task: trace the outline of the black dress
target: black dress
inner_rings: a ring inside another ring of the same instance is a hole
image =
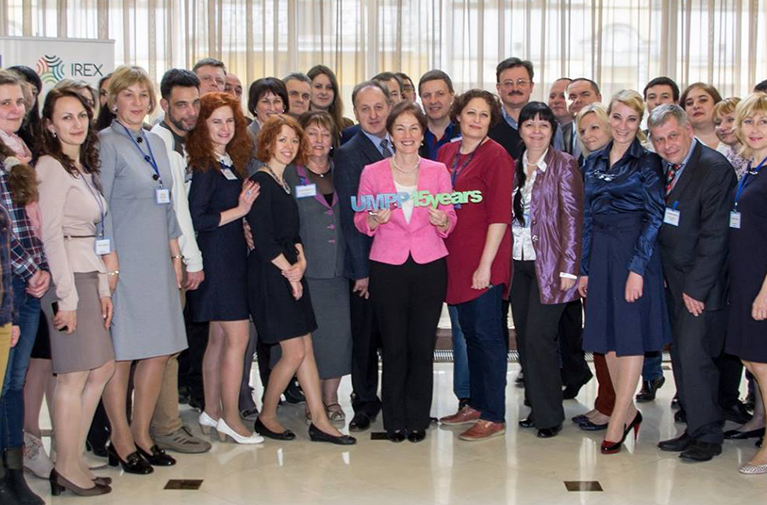
[[[194,322],[247,320],[249,315],[247,299],[247,259],[248,251],[244,236],[242,219],[238,219],[220,227],[221,212],[237,207],[243,181],[232,167],[224,166],[225,172],[222,166],[212,167],[205,171],[195,170],[192,181],[189,196],[189,206],[194,228],[197,233],[197,242],[203,257],[205,278],[197,290],[187,292],[187,299]]]
[[[301,243],[299,232],[300,223],[298,206],[293,198],[269,174],[259,171],[250,178],[260,184],[260,195],[255,201],[247,218],[253,233],[255,248],[248,257],[248,289],[250,310],[262,343],[271,344],[305,335],[315,330],[317,326],[306,280],[302,278],[303,294],[299,300],[294,299],[290,283],[271,261],[282,253],[291,264],[296,263],[298,252],[295,245]]]
[[[752,305],[767,275],[767,172],[763,168],[757,176],[743,176],[750,179],[738,201],[738,210],[741,214],[741,225],[739,229],[729,228],[729,264],[730,298],[729,326],[726,343],[726,353],[737,356],[744,360],[762,363],[767,363],[767,321],[755,321],[752,316]]]

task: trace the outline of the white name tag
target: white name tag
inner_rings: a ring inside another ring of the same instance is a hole
[[[112,253],[111,246],[111,240],[108,238],[103,238],[95,240],[95,250],[97,255],[104,255]]]
[[[741,228],[741,213],[737,211],[731,211],[730,214],[730,219],[729,224],[730,228],[739,229]]]
[[[156,203],[159,205],[170,204],[170,190],[166,188],[157,188],[156,191]]]
[[[309,184],[305,185],[297,185],[295,189],[296,197],[297,198],[315,197],[317,193],[316,184]]]
[[[664,216],[664,223],[674,226],[679,226],[681,212],[677,210],[670,208],[666,208]]]
[[[237,177],[231,170],[232,169],[226,168],[222,170],[223,175],[225,176],[227,180],[231,180],[231,181],[239,179]]]

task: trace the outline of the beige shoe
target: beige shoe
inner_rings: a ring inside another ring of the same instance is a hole
[[[54,467],[54,465],[44,449],[41,439],[25,432],[24,435],[23,464],[24,468],[40,478],[45,479],[49,478]]]

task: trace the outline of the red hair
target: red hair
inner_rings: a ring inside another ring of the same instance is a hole
[[[300,142],[298,151],[292,163],[295,165],[305,165],[310,149],[308,138],[305,137],[303,130],[297,120],[287,115],[279,114],[270,117],[263,125],[258,136],[258,145],[257,160],[267,164],[274,154],[277,139],[284,125],[294,130]]]
[[[219,164],[214,152],[207,121],[214,111],[221,107],[227,106],[232,110],[235,124],[235,132],[233,137],[226,147],[226,151],[232,158],[236,170],[242,177],[247,177],[247,171],[246,166],[251,159],[252,143],[247,130],[247,125],[238,100],[228,94],[217,92],[204,94],[200,100],[200,111],[197,123],[194,129],[190,131],[187,137],[186,144],[189,165],[194,169],[205,171],[212,167],[219,169]]]

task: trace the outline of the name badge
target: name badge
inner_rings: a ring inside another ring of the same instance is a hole
[[[221,170],[223,174],[227,180],[233,181],[238,179],[237,176],[233,173],[231,169],[227,168]]]
[[[161,205],[169,204],[171,200],[170,199],[170,190],[166,188],[157,188],[156,191],[156,204]]]
[[[665,211],[664,218],[663,222],[670,225],[675,226],[679,226],[681,212],[677,210],[670,208],[666,208]]]
[[[111,240],[108,238],[103,238],[95,240],[95,250],[97,255],[104,255],[112,253],[111,244]]]
[[[297,185],[295,189],[296,197],[297,198],[315,197],[317,193],[316,184],[309,184],[305,185]]]
[[[729,227],[735,229],[740,229],[741,227],[741,213],[737,211],[732,211],[731,210],[730,215]]]

